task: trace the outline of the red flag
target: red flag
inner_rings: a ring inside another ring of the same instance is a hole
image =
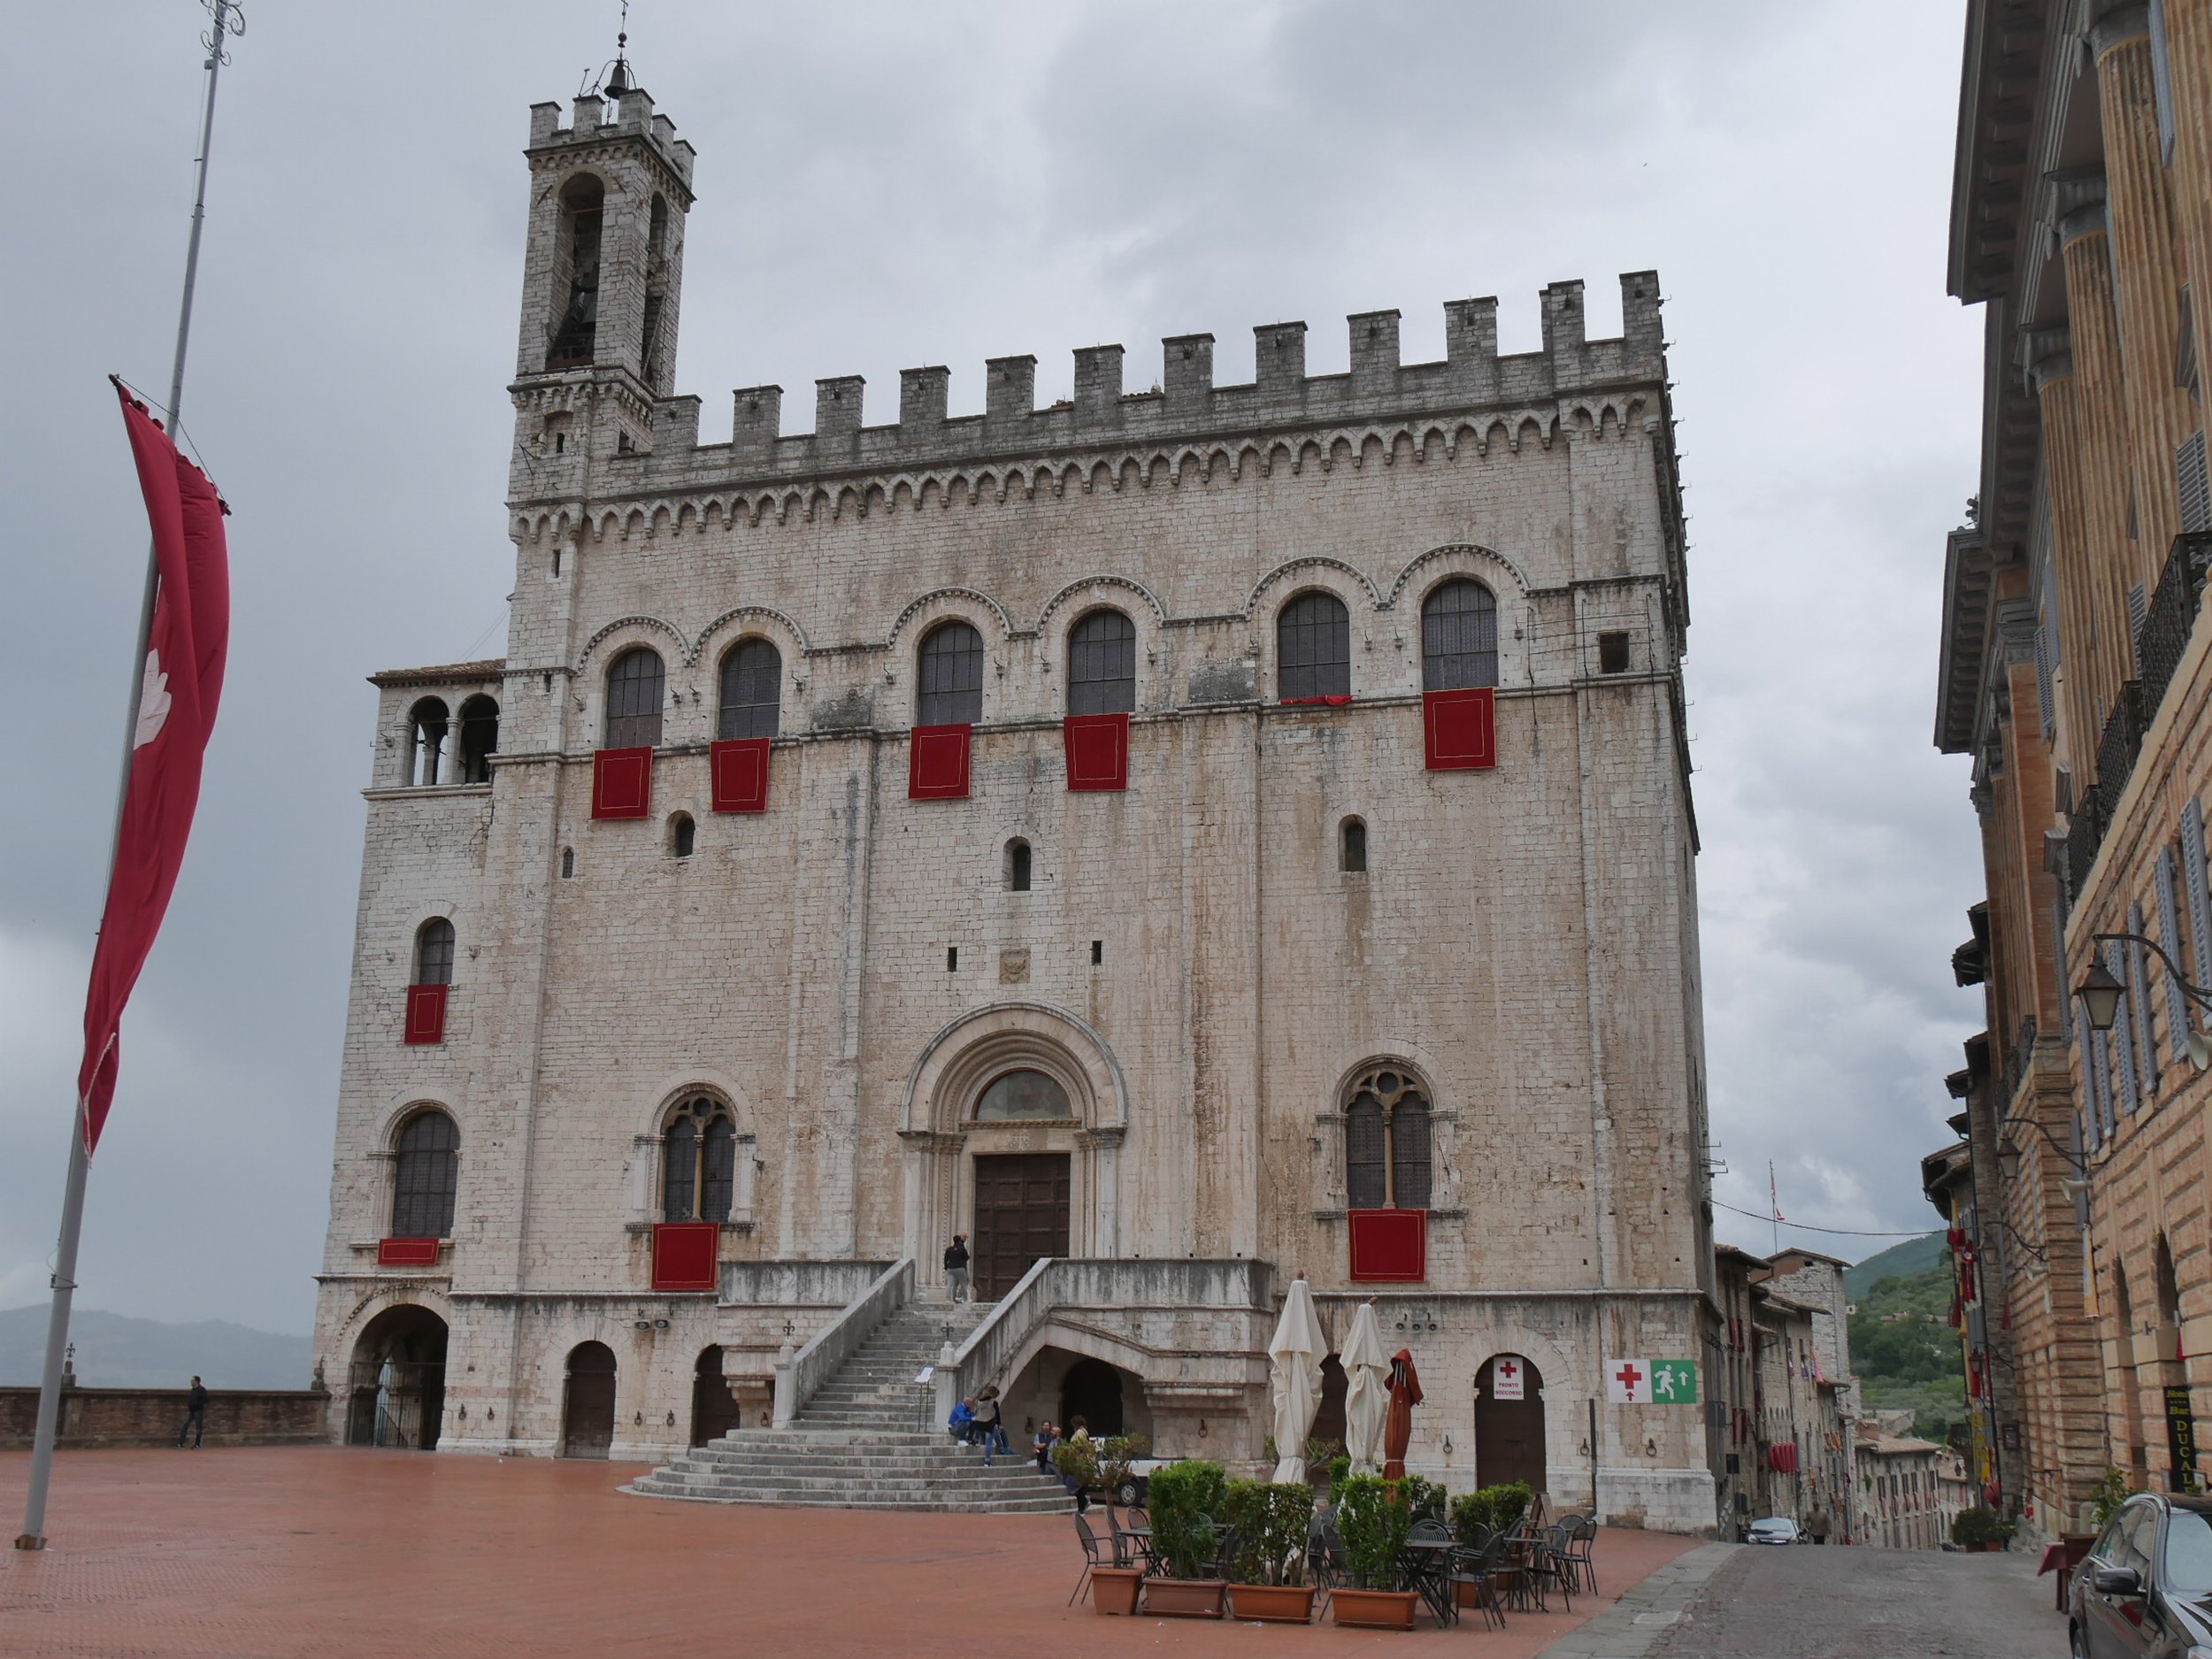
[[[226,662],[229,613],[227,546],[221,518],[227,511],[204,473],[180,455],[161,427],[117,384],[151,529],[159,582],[142,681],[131,765],[109,890],[91,972],[84,1023],[86,1044],[78,1082],[87,1151],[96,1147],[113,1095],[120,1017],[159,929],[180,867],[199,792],[204,752],[215,720]]]

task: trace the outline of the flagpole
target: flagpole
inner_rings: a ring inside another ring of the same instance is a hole
[[[1770,1211],[1773,1227],[1773,1238],[1774,1254],[1779,1255],[1778,1225],[1781,1219],[1778,1206],[1778,1188],[1777,1185],[1773,1163],[1770,1160]]]
[[[52,1279],[52,1296],[23,1529],[13,1543],[19,1550],[43,1550],[45,1512],[58,1423],[60,1394],[88,1169],[84,1102],[81,1095],[73,1112],[69,1156]],[[203,225],[219,71],[225,58],[225,34],[243,34],[243,17],[234,0],[204,0],[214,14],[211,34],[203,37],[207,77],[193,210],[169,397],[168,418],[172,437],[179,434],[182,389]],[[158,588],[158,567],[150,546],[134,651],[132,655],[122,754],[111,841],[108,881],[112,884],[130,780],[141,694],[141,668],[146,657]]]

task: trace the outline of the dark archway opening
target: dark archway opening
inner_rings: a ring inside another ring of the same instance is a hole
[[[1500,1355],[1484,1362],[1476,1379],[1476,1482],[1480,1486],[1523,1481],[1540,1494],[1548,1491],[1543,1386],[1539,1370],[1517,1355]],[[1509,1398],[1517,1385],[1521,1399]]]
[[[1347,1439],[1346,1405],[1348,1382],[1338,1355],[1325,1355],[1321,1365],[1322,1385],[1318,1405],[1310,1433],[1310,1442],[1332,1442],[1340,1455]],[[1326,1478],[1326,1463],[1309,1471],[1310,1476]]]
[[[1122,1374],[1116,1367],[1096,1359],[1084,1358],[1071,1365],[1062,1380],[1059,1424],[1065,1429],[1079,1415],[1094,1440],[1123,1433],[1125,1423]]]
[[[434,1450],[442,1426],[444,1373],[449,1333],[447,1323],[432,1310],[412,1304],[388,1309],[370,1321],[357,1341],[349,1367],[347,1444]]]
[[[701,1447],[740,1427],[740,1410],[723,1373],[723,1350],[719,1345],[710,1345],[702,1350],[695,1365],[690,1444]]]
[[[616,1360],[612,1352],[604,1343],[591,1340],[579,1344],[568,1356],[564,1398],[562,1455],[572,1458],[607,1458],[611,1444],[615,1417]]]

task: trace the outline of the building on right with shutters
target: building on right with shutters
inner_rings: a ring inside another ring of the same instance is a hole
[[[1947,1083],[1962,1105],[1930,1194],[1953,1219],[1970,1393],[1986,1425],[1971,1473],[1986,1499],[2045,1534],[2085,1529],[2092,1488],[2108,1464],[2142,1487],[2189,1480],[2193,1421],[2211,1398],[2212,1340],[2212,1242],[2204,1177],[2212,1080],[2202,1064],[2212,956],[2204,818],[2212,787],[2212,634],[2200,612],[2212,541],[2204,414],[2208,349],[2193,315],[2212,287],[2212,1],[1973,0],[1968,10],[1948,271],[1951,294],[1984,310],[1986,334],[1981,478],[1965,524],[1947,539],[1936,737],[1939,749],[1970,755],[1987,883],[1954,963],[1959,984],[1983,986],[1988,1020]]]

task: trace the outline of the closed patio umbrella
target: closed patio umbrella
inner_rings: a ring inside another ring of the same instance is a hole
[[[1340,1357],[1348,1380],[1346,1404],[1348,1453],[1354,1472],[1372,1473],[1378,1469],[1388,1404],[1387,1386],[1390,1361],[1384,1347],[1373,1302],[1368,1302],[1359,1306]]]
[[[1293,1280],[1269,1347],[1273,1409],[1273,1432],[1279,1456],[1273,1479],[1279,1483],[1298,1483],[1307,1479],[1305,1448],[1318,1403],[1321,1381],[1321,1356],[1325,1347],[1309,1283],[1302,1273]]]

